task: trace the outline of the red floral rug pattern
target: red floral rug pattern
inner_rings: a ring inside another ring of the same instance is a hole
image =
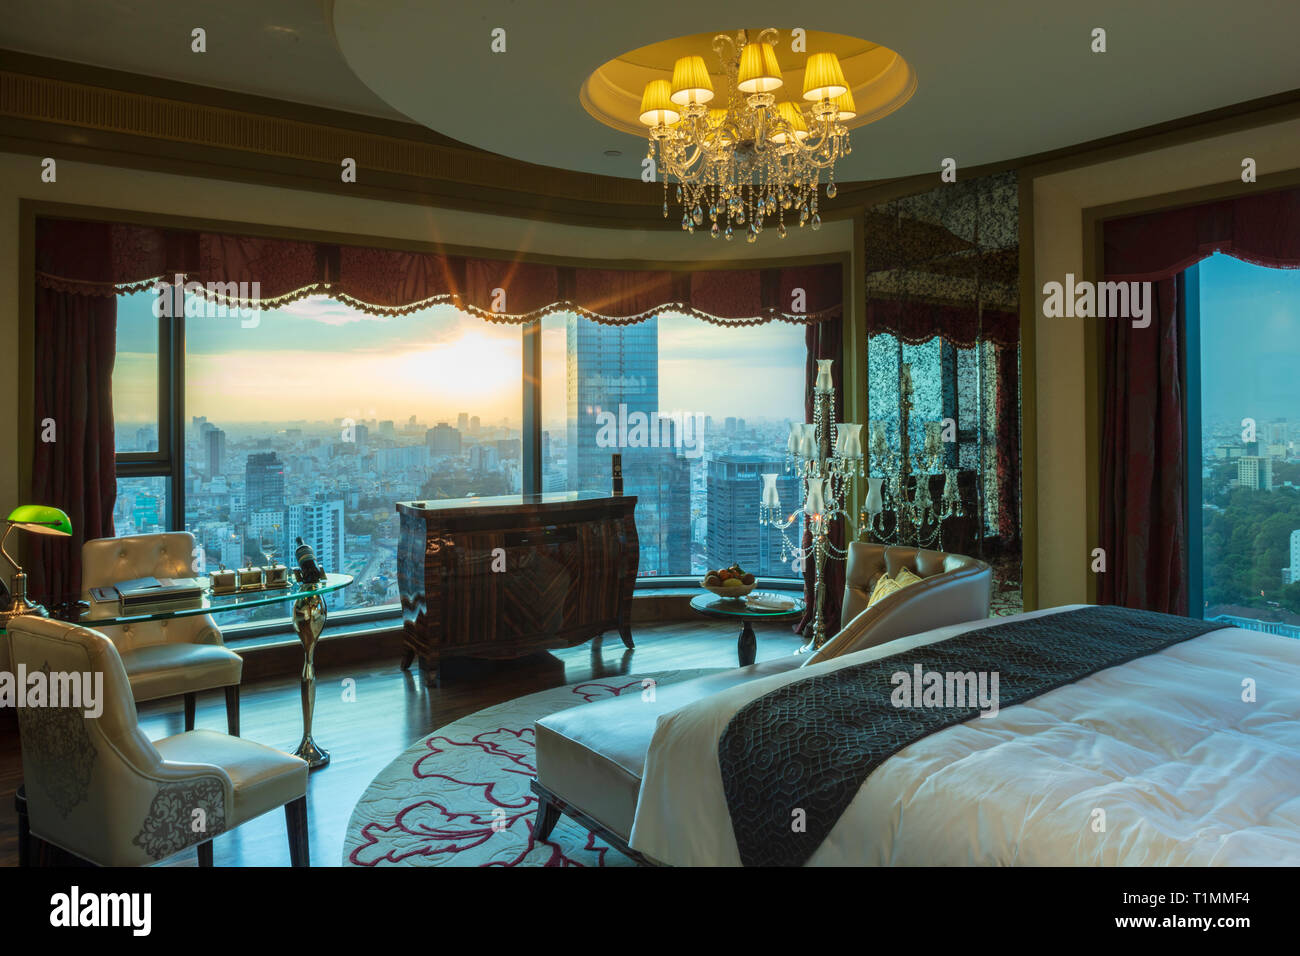
[[[632,866],[631,860],[567,817],[562,817],[547,842],[532,839],[537,800],[528,787],[535,774],[533,721],[545,715],[583,703],[627,693],[641,694],[646,678],[662,684],[702,675],[710,670],[682,670],[594,680],[543,691],[485,709],[442,727],[406,750],[373,780],[354,808],[344,841],[344,866]]]

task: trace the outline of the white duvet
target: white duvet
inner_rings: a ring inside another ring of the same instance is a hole
[[[809,865],[1300,865],[1300,641],[1230,627],[1099,673],[1000,712],[943,730],[906,747],[875,770],[810,860]],[[746,703],[787,683],[1003,622],[1006,618],[945,628],[734,688],[661,716],[649,750],[630,845],[655,860],[674,865],[740,865],[718,765],[717,742],[731,718]],[[1070,609],[1063,607],[1021,615],[1027,619]]]

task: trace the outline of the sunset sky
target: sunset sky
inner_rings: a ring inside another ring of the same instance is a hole
[[[398,317],[371,316],[323,297],[311,297],[262,314],[258,326],[244,329],[239,318],[190,318],[187,322],[186,417],[197,415],[219,422],[357,419],[391,419],[400,423],[414,413],[423,422],[455,421],[458,411],[480,416],[485,425],[521,419],[521,329],[464,315],[448,305]],[[752,418],[799,418],[802,414],[804,329],[782,323],[736,329],[723,328],[684,316],[666,316],[659,319],[660,410]],[[115,418],[124,424],[156,420],[156,329],[152,293],[144,292],[120,299],[117,358],[114,374]],[[553,315],[543,320],[543,419],[546,427],[554,427],[564,416],[565,316]]]

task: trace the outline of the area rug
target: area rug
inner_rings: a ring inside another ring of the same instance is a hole
[[[476,712],[439,729],[411,746],[374,778],[354,808],[344,841],[343,866],[632,866],[634,862],[564,815],[547,841],[538,843],[533,837],[537,800],[528,787],[535,774],[533,722],[542,716],[578,705],[624,694],[641,694],[647,678],[659,685],[707,674],[717,669],[693,669],[600,679],[545,690]]]

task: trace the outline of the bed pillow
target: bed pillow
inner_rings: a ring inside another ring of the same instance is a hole
[[[914,574],[909,570],[903,567],[892,577],[882,574],[873,589],[868,603],[869,608],[891,594],[904,588],[920,582],[922,579]]]

